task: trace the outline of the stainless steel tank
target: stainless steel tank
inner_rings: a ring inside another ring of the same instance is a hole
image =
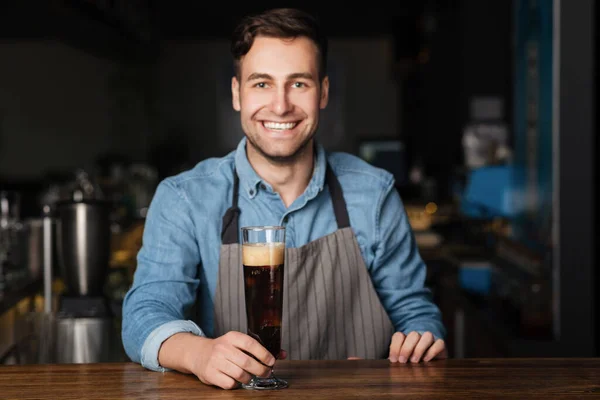
[[[57,320],[55,351],[56,362],[61,364],[78,363],[91,363],[108,362],[112,360],[113,354],[114,341],[119,337],[115,334],[112,320],[109,318],[62,318]]]
[[[84,200],[82,201],[64,201],[56,204],[57,244],[57,257],[61,276],[65,282],[68,294],[72,296],[102,296],[102,292],[108,271],[110,256],[110,203],[96,200]]]

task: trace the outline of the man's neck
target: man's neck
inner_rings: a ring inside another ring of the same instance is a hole
[[[314,152],[312,143],[309,143],[302,153],[291,163],[276,163],[266,158],[261,154],[250,144],[246,147],[248,160],[258,175],[272,186],[273,190],[279,194],[287,209],[305,190],[312,177],[314,165]]]

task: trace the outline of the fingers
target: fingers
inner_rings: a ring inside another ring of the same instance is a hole
[[[212,376],[210,380],[206,380],[201,378],[201,381],[206,384],[213,385],[227,390],[234,389],[238,387],[238,383],[232,378],[223,373],[217,373]]]
[[[447,350],[444,341],[441,339],[436,340],[431,332],[426,332],[421,335],[414,330],[407,335],[398,332],[393,335],[390,347],[390,354],[389,358],[391,362],[397,362],[405,363],[409,361],[416,364],[422,360],[427,362],[435,358],[447,358]]]
[[[225,355],[226,359],[230,361],[245,371],[251,374],[262,377],[266,377],[270,374],[271,368],[262,364],[240,350],[235,348],[229,350]]]
[[[402,348],[400,350],[400,354],[398,357],[398,362],[404,363],[408,361],[421,337],[418,332],[412,332],[407,335],[402,344]]]
[[[224,361],[219,370],[224,374],[238,382],[242,383],[246,383],[250,382],[251,378],[253,377],[237,365],[228,360],[224,360]]]
[[[417,344],[421,337],[419,333],[413,331],[407,335],[401,348],[399,358],[398,357],[399,362],[404,363],[408,361],[412,354]]]
[[[397,362],[400,355],[400,351],[404,342],[405,338],[404,334],[400,332],[396,332],[392,337],[392,340],[390,346],[389,356],[389,360],[392,362]]]
[[[277,358],[278,360],[282,360],[287,358],[287,352],[285,350],[281,350]]]
[[[426,362],[430,361],[436,357],[441,358],[447,358],[447,350],[445,346],[445,342],[441,339],[438,339],[428,350],[425,354],[423,360]]]
[[[255,357],[259,361],[268,366],[273,366],[275,362],[275,359],[268,350],[264,347],[257,341],[251,337],[242,333],[238,332],[230,332],[226,334],[231,344],[240,349],[246,351]]]
[[[239,332],[232,332],[215,339],[210,339],[202,350],[201,356],[192,371],[203,383],[220,387],[224,389],[233,389],[238,387],[238,383],[248,383],[253,375],[266,378],[271,372],[271,367],[264,365],[253,357],[251,351],[265,358],[261,351],[268,352],[254,339]],[[241,349],[249,349],[247,353]]]
[[[420,338],[413,351],[410,360],[413,363],[418,363],[421,359],[424,353],[431,347],[434,342],[434,338],[431,332],[425,332]]]

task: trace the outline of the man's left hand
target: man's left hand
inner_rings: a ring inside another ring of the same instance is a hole
[[[434,335],[430,332],[426,332],[422,335],[414,331],[405,336],[402,332],[397,332],[393,335],[390,347],[389,360],[394,363],[397,362],[405,363],[409,361],[413,363],[417,363],[421,361],[427,362],[436,359],[442,359],[447,358],[447,351],[444,340],[440,339],[434,340]]]

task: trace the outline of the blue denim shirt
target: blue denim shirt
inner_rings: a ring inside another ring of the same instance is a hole
[[[424,286],[426,267],[420,256],[401,200],[394,186],[393,175],[374,167],[354,156],[343,153],[328,153],[317,144],[316,162],[312,178],[303,194],[288,209],[271,186],[256,174],[246,157],[244,137],[236,150],[223,157],[204,160],[190,170],[163,180],[158,186],[148,212],[133,283],[124,300],[123,309],[122,338],[125,351],[132,360],[151,370],[166,371],[158,362],[158,352],[162,343],[174,333],[187,332],[213,338],[213,302],[218,274],[222,217],[232,203],[234,166],[240,179],[239,206],[241,210],[239,226],[262,225],[286,225],[286,246],[299,247],[335,231],[337,226],[329,193],[324,187],[326,162],[330,164],[342,187],[351,223],[375,288],[397,332],[431,331],[437,339],[446,336],[439,309],[431,300],[430,291]],[[188,311],[197,300],[201,320],[193,322]],[[195,299],[199,288],[201,298]]]

